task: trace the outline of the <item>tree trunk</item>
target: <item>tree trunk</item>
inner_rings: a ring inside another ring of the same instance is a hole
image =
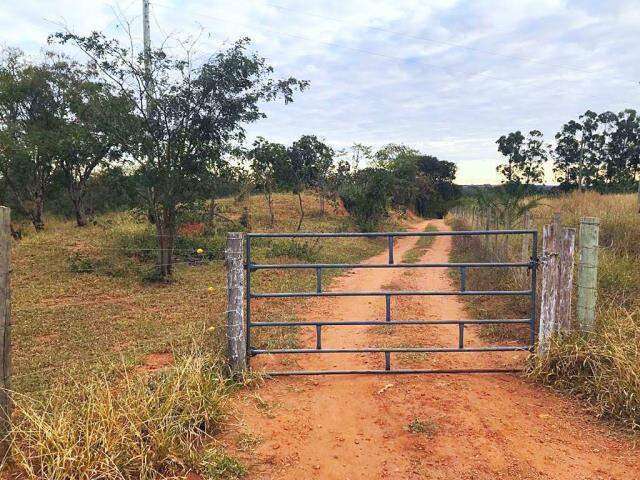
[[[33,224],[36,231],[40,231],[44,230],[44,195],[38,195],[35,199],[33,208],[30,213],[31,219]]]
[[[320,210],[321,216],[324,216],[325,214],[325,200],[324,193],[321,189],[319,193],[319,198]]]
[[[271,228],[273,228],[275,223],[275,217],[273,209],[273,205],[272,194],[270,191],[265,190],[265,196],[267,201],[270,219],[270,223],[269,224]]]
[[[640,213],[640,180],[639,178],[638,185],[638,213]]]
[[[69,189],[69,193],[72,201],[75,214],[76,218],[76,222],[78,227],[83,227],[87,225],[87,220],[84,205],[84,192],[78,188],[74,186]]]
[[[303,201],[302,200],[301,192],[297,192],[298,199],[299,201],[300,217],[297,229],[297,231],[300,231],[304,217]]]
[[[158,244],[157,272],[159,280],[166,281],[171,278],[173,271],[173,255],[175,236],[175,216],[172,207],[163,207],[156,213],[156,228]]]

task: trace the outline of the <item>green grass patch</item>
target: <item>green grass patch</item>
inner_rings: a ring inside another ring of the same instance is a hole
[[[413,247],[403,255],[402,262],[405,263],[417,263],[426,253],[433,243],[435,237],[431,236],[421,236],[423,237],[418,237],[418,239],[414,247]],[[437,227],[432,225],[428,225],[424,230],[424,232],[428,232],[437,231]]]

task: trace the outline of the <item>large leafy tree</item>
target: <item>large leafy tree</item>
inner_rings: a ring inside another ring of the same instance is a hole
[[[37,64],[28,63],[20,51],[8,51],[0,66],[0,174],[10,193],[11,200],[18,210],[30,219],[36,230],[44,229],[44,210],[47,193],[51,186],[56,162],[60,152],[59,132],[62,126],[60,121],[63,102],[55,82],[55,67],[50,60]]]
[[[640,119],[635,110],[627,109],[617,114],[615,122],[615,129],[610,132],[607,148],[609,161],[606,174],[609,179],[611,184],[622,189],[627,189],[632,188],[640,175]]]
[[[457,167],[455,163],[441,160],[434,156],[426,155],[422,155],[417,160],[418,173],[416,180],[419,189],[419,193],[415,202],[415,208],[418,213],[426,217],[434,217],[442,218],[454,200],[458,198],[460,194],[460,187],[454,183],[456,177]]]
[[[555,135],[556,143],[554,154],[554,170],[557,179],[564,188],[568,188],[578,185],[579,174],[582,151],[581,133],[582,127],[578,122],[571,120],[562,126],[561,130]]]
[[[554,170],[561,185],[566,188],[576,187],[582,190],[598,183],[601,169],[602,153],[602,136],[599,130],[600,126],[598,114],[589,110],[579,117],[580,122],[572,120],[563,125],[560,131],[555,135],[556,143],[554,163]]]
[[[393,176],[393,181],[391,184],[391,205],[397,208],[414,208],[420,189],[416,179],[418,172],[417,162],[420,156],[420,151],[402,144],[398,144],[390,143],[380,148],[374,155],[374,167],[381,168],[392,172]]]
[[[54,34],[53,39],[63,43],[71,42],[80,48],[99,71],[103,82],[113,90],[114,94],[130,101],[133,107],[133,117],[119,134],[123,150],[132,160],[139,170],[140,190],[155,225],[159,252],[157,264],[160,278],[165,279],[172,275],[174,242],[179,220],[180,207],[207,196],[218,172],[224,168],[226,154],[245,137],[245,125],[266,116],[259,106],[264,102],[282,98],[287,103],[292,101],[294,92],[307,86],[307,82],[291,78],[277,80],[272,77],[273,71],[264,58],[248,52],[249,39],[243,38],[199,64],[194,64],[190,48],[180,58],[173,56],[161,48],[143,53],[124,47],[117,41],[95,32],[86,37],[65,32]]]
[[[120,132],[132,118],[130,114],[133,106],[128,99],[113,94],[109,86],[96,79],[97,71],[93,68],[86,68],[76,63],[63,60],[58,62],[54,73],[56,84],[62,99],[59,137],[60,149],[57,165],[63,175],[68,193],[74,209],[77,225],[81,227],[87,224],[85,201],[91,176],[98,167],[108,167],[113,160],[121,156]]]
[[[503,177],[507,185],[524,185],[528,186],[543,182],[544,178],[544,171],[543,166],[548,157],[548,147],[545,145],[543,135],[539,130],[531,130],[526,138],[520,131],[512,132],[505,136],[501,136],[497,141],[498,147],[498,151],[507,158],[507,163],[497,166],[497,170]]]
[[[497,170],[504,178],[506,183],[521,183],[521,177],[519,174],[520,167],[523,163],[524,159],[522,150],[525,138],[519,130],[500,137],[496,142],[498,146],[498,151],[507,158],[507,162],[498,166]]]

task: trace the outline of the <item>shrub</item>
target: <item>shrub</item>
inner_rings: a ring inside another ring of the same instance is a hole
[[[271,255],[276,257],[281,256],[294,258],[308,262],[313,263],[317,261],[319,255],[320,247],[317,242],[301,241],[297,241],[293,239],[287,239],[289,240],[273,241],[269,250]]]
[[[127,376],[115,383],[104,377],[94,379],[86,384],[77,384],[74,388],[55,391],[42,402],[22,396],[16,396],[12,451],[15,467],[22,476],[35,479],[157,479],[193,472],[210,479],[236,478],[244,473],[244,468],[217,448],[205,443],[219,430],[225,415],[228,395],[232,386],[223,376],[215,359],[195,354],[177,359],[175,364],[150,376]]]
[[[356,224],[361,231],[375,231],[379,226],[382,220],[387,217],[391,193],[391,185],[389,173],[383,169],[373,168],[367,168],[357,172],[341,186],[339,194],[343,204],[348,213],[353,217]]]

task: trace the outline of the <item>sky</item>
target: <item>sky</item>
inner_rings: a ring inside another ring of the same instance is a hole
[[[244,35],[252,39],[252,48],[273,64],[277,76],[310,80],[311,88],[297,95],[292,104],[273,103],[264,106],[268,118],[248,126],[249,139],[259,135],[287,145],[304,134],[316,134],[338,150],[356,142],[378,147],[388,143],[402,143],[457,164],[459,184],[498,183],[496,167],[502,160],[494,142],[502,135],[517,130],[541,130],[550,143],[562,124],[591,109],[597,112],[637,108],[640,97],[640,6],[637,1],[599,1],[519,0],[515,1],[395,0],[320,0],[313,2],[280,0],[151,0],[152,43],[156,46],[168,38],[170,46],[185,37],[199,37],[198,52],[203,58]],[[131,22],[135,42],[141,42],[141,0],[98,1],[84,0],[0,0],[0,45],[18,47],[35,56],[43,49],[47,35],[64,25],[76,33],[102,30],[113,36],[122,36],[122,19]],[[547,182],[553,182],[552,172],[548,169]]]

